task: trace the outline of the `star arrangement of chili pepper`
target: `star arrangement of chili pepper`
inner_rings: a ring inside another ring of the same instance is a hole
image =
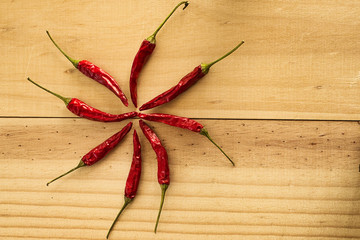
[[[134,111],[121,114],[112,114],[103,112],[90,106],[81,100],[74,98],[64,97],[43,87],[29,78],[28,79],[31,83],[55,96],[63,101],[68,109],[77,116],[91,120],[106,122],[117,122],[127,119],[140,118],[139,125],[144,135],[148,140],[157,156],[158,168],[158,179],[161,189],[161,200],[154,231],[156,233],[160,217],[164,202],[165,193],[169,186],[170,182],[170,173],[167,153],[159,138],[149,125],[142,120],[158,122],[199,133],[209,139],[224,155],[229,160],[234,167],[235,165],[229,156],[213,141],[208,132],[203,125],[196,121],[188,118],[160,113],[145,114]],[[208,64],[201,64],[192,71],[186,75],[173,87],[144,104],[138,109],[141,111],[153,108],[169,102],[191,87],[208,73],[211,66],[220,61],[238,49],[245,41],[241,41],[237,46],[218,59]],[[129,82],[130,86],[131,99],[135,107],[137,107],[137,83],[141,70],[148,60],[155,48],[156,44],[156,36],[159,31],[179,6],[184,5],[183,10],[189,5],[188,1],[182,1],[177,5],[155,31],[155,32],[143,41],[133,61]],[[116,81],[112,76],[99,67],[86,60],[75,60],[68,56],[56,43],[48,31],[45,32],[56,47],[80,72],[111,90],[115,95],[119,97],[123,104],[128,108],[128,100]],[[87,166],[91,166],[102,159],[120,143],[132,128],[133,123],[129,122],[126,126],[84,155],[76,167],[48,182],[47,185],[80,168]],[[135,197],[139,184],[141,172],[141,148],[139,138],[135,129],[133,135],[133,158],[126,183],[124,197],[124,204],[109,229],[106,238],[108,238],[117,220],[128,205]]]

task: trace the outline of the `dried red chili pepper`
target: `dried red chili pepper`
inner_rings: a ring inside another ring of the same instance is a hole
[[[33,81],[29,78],[26,79],[29,81],[40,88],[48,92],[62,100],[70,111],[76,115],[81,117],[84,118],[97,121],[108,122],[116,122],[131,118],[137,116],[137,112],[130,112],[122,114],[116,114],[118,115],[106,113],[99,110],[90,106],[82,101],[76,98],[67,98],[53,92],[45,88]]]
[[[50,39],[56,47],[74,66],[76,68],[85,75],[103,85],[113,92],[116,96],[118,96],[125,106],[128,106],[128,101],[125,95],[121,89],[120,89],[119,85],[113,77],[102,69],[90,62],[86,60],[80,60],[82,61],[75,60],[68,56],[57,44],[53,39],[48,31],[46,31],[46,32]]]
[[[133,149],[134,149],[132,162],[128,177],[126,183],[125,191],[124,196],[124,204],[123,206],[116,217],[108,231],[106,238],[108,238],[110,233],[114,226],[117,220],[121,214],[127,206],[134,198],[136,194],[138,187],[139,182],[141,173],[141,147],[139,139],[136,130],[134,130],[133,137]]]
[[[54,179],[47,183],[47,185],[48,185],[58,179],[82,167],[86,166],[90,166],[94,164],[104,158],[111,150],[115,148],[126,135],[130,130],[132,127],[132,121],[125,126],[125,127],[115,134],[93,149],[85,155],[83,156],[78,165],[74,168]]]
[[[196,121],[185,117],[183,117],[167,114],[158,113],[148,114],[139,113],[138,116],[143,119],[151,121],[160,122],[169,125],[181,128],[191,130],[189,131],[197,132],[206,137],[223,153],[232,164],[234,166],[235,166],[234,162],[231,159],[222,149],[222,148],[215,143],[209,135],[208,131],[203,127],[203,125]]]
[[[139,74],[143,67],[144,66],[151,55],[153,51],[156,46],[156,36],[159,31],[166,22],[170,17],[176,10],[177,8],[183,4],[185,4],[184,9],[189,5],[188,1],[182,1],[177,5],[162,23],[151,36],[150,36],[143,41],[133,61],[130,78],[130,88],[131,98],[133,103],[137,108],[137,80],[139,76]]]
[[[161,194],[161,201],[160,206],[154,231],[156,233],[159,220],[164,202],[165,194],[168,187],[170,183],[170,175],[168,163],[168,157],[167,153],[165,149],[162,145],[160,140],[153,130],[144,122],[141,119],[139,122],[140,127],[142,130],[144,134],[150,143],[157,156],[158,168],[158,181],[160,185],[162,193]]]
[[[195,67],[193,71],[189,73],[180,80],[178,84],[154,98],[141,106],[139,109],[141,111],[153,108],[169,102],[185,91],[192,86],[199,80],[203,77],[208,73],[211,66],[223,59],[232,53],[240,47],[245,41],[241,41],[236,47],[226,54],[220,58],[208,64],[200,64],[199,66]]]

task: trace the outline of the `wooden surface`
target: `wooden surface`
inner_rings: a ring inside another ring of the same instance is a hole
[[[238,1],[193,1],[185,11],[177,11],[157,36],[157,48],[139,80],[139,103],[144,103],[175,84],[182,77],[202,62],[212,62],[243,40],[247,42],[233,55],[212,67],[209,74],[180,98],[157,110],[191,117],[216,118],[299,119],[317,119],[360,120],[360,42],[359,19],[360,5],[358,0],[342,1]],[[0,107],[0,116],[71,116],[57,99],[50,97],[24,80],[28,76],[63,95],[81,98],[95,106],[116,113],[126,110],[107,89],[93,82],[74,69],[52,44],[45,33],[47,28],[61,47],[74,58],[87,59],[101,66],[116,78],[128,96],[128,82],[132,61],[143,39],[151,34],[178,1],[157,1],[106,1],[53,1],[45,3],[41,1],[1,1],[1,36],[0,45],[2,56],[0,63],[2,67],[0,95],[5,97]]]
[[[212,68],[207,76],[176,100],[153,111],[169,113],[195,118],[205,125],[214,139],[235,160],[236,168],[232,167],[216,148],[201,135],[157,123],[151,123],[162,140],[169,154],[172,181],[168,191],[157,234],[153,233],[160,197],[160,189],[156,179],[156,157],[144,137],[140,135],[143,151],[143,172],[137,197],[120,218],[110,239],[292,239],[360,239],[360,76],[360,2],[356,0],[260,1],[192,1],[185,11],[178,10],[159,33],[154,54],[141,74],[139,82],[139,102],[143,103],[175,84],[180,78],[200,63],[213,61],[242,40],[246,42],[238,51]],[[81,169],[47,187],[46,182],[76,165],[81,157],[127,123],[100,123],[77,118],[67,111],[62,102],[27,82],[28,77],[65,96],[77,97],[102,110],[117,113],[134,110],[132,106],[125,108],[117,98],[105,88],[83,76],[56,50],[44,32],[48,29],[60,46],[74,58],[90,60],[113,74],[129,98],[128,79],[133,58],[142,40],[151,34],[178,1],[22,1],[0,1],[0,51],[2,55],[0,77],[0,143],[0,239],[105,239],[106,233],[123,202],[123,191],[131,160],[132,146],[130,135],[105,159],[94,166]],[[135,128],[139,130],[137,120],[133,120]]]

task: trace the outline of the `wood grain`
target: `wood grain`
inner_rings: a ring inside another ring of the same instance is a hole
[[[110,239],[235,240],[309,240],[360,239],[360,123],[360,69],[359,0],[340,1],[322,0],[295,1],[283,0],[266,1],[258,0],[193,0],[185,11],[178,10],[158,34],[156,50],[139,78],[139,102],[143,103],[172,86],[184,75],[200,63],[213,61],[242,40],[247,41],[237,52],[213,67],[207,76],[176,100],[154,110],[194,118],[204,124],[213,138],[235,161],[237,167],[232,167],[225,157],[205,138],[198,134],[157,123],[151,124],[164,143],[170,157],[171,179],[157,235],[153,231],[160,199],[160,189],[156,179],[156,157],[145,138],[140,134],[143,151],[143,170],[138,195],[121,217]],[[60,101],[25,81],[28,76],[48,88],[65,96],[77,97],[104,111],[118,113],[135,110],[132,106],[125,108],[117,98],[105,88],[82,75],[59,53],[46,36],[45,30],[49,30],[60,46],[73,58],[90,60],[103,68],[116,78],[128,97],[128,81],[133,58],[142,40],[150,35],[178,1],[42,1],[0,0],[0,97],[0,239],[13,240],[34,239],[105,239],[107,231],[123,202],[124,184],[129,170],[132,151],[130,135],[103,161],[91,167],[81,169],[47,187],[46,182],[75,166],[84,154],[117,131],[128,122],[106,124],[75,118]],[[137,120],[133,120],[135,128],[139,130]]]
[[[360,2],[356,0],[340,1],[325,0],[319,1],[271,1],[253,0],[239,1],[223,0],[217,1],[192,1],[186,10],[176,12],[158,35],[157,48],[139,80],[139,102],[143,103],[177,83],[179,79],[200,63],[212,61],[231,49],[241,40],[247,41],[236,53],[214,66],[209,74],[195,86],[176,100],[156,110],[190,117],[205,118],[292,119],[360,120],[360,64],[359,23]],[[58,100],[26,82],[27,75],[49,88],[61,94],[82,99],[94,106],[109,112],[118,113],[128,110],[105,88],[81,75],[55,48],[44,33],[48,29],[61,47],[74,58],[87,59],[102,67],[115,77],[125,92],[129,96],[128,81],[133,58],[142,40],[151,34],[178,1],[105,1],[55,1],[47,2],[39,1],[9,0],[0,2],[0,45],[2,70],[0,74],[1,116],[72,116]]]
[[[112,235],[112,239],[305,239],[360,239],[359,169],[360,149],[360,125],[356,122],[308,121],[202,120],[215,140],[235,159],[236,167],[232,167],[216,148],[201,135],[157,123],[152,124],[169,152],[172,182],[168,191],[159,229],[156,235],[152,232],[160,198],[160,189],[156,180],[156,158],[145,138],[140,134],[143,151],[143,172],[138,194],[135,200],[123,214]],[[0,190],[0,238],[5,239],[104,239],[108,228],[122,204],[123,187],[129,167],[132,152],[131,137],[127,136],[122,144],[103,161],[92,167],[81,169],[47,187],[45,183],[50,179],[75,166],[82,155],[122,127],[125,123],[107,124],[78,119],[4,119],[0,120],[0,140],[2,147],[0,154]],[[136,119],[135,128],[139,129]]]

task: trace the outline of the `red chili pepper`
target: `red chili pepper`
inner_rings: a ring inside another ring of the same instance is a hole
[[[29,78],[26,79],[29,81],[40,88],[52,94],[62,100],[70,111],[76,115],[81,117],[84,118],[97,121],[108,122],[116,122],[131,118],[137,116],[137,112],[130,112],[122,114],[116,114],[118,115],[106,113],[99,110],[90,106],[82,101],[76,98],[67,98],[53,92],[47,89],[36,83]]]
[[[137,80],[140,72],[142,68],[145,64],[152,53],[156,45],[151,43],[147,40],[144,40],[141,45],[139,50],[134,59],[131,71],[130,80],[130,88],[131,98],[133,103],[136,108],[137,106]]]
[[[231,159],[222,149],[222,148],[215,143],[209,135],[208,131],[203,127],[203,125],[196,121],[185,117],[183,117],[167,114],[158,113],[148,114],[139,113],[138,116],[143,119],[151,121],[160,122],[169,125],[181,128],[191,130],[189,131],[197,132],[206,137],[223,153],[232,164],[234,166],[235,166],[234,162]]]
[[[195,67],[193,71],[189,73],[180,80],[177,85],[164,92],[146,103],[142,105],[139,109],[141,111],[153,108],[169,102],[174,99],[179,95],[184,92],[189,88],[194,85],[194,84],[208,73],[211,66],[223,59],[232,53],[242,45],[245,41],[241,41],[236,47],[226,54],[220,58],[213,62],[208,64],[200,64],[199,66]]]
[[[86,166],[90,166],[94,164],[104,158],[111,150],[115,148],[126,135],[130,130],[132,126],[132,122],[130,122],[121,130],[112,136],[83,156],[78,165],[74,168],[54,179],[47,183],[47,185],[48,185],[58,179],[82,167]]]
[[[128,106],[128,101],[125,95],[121,89],[120,89],[119,85],[113,77],[102,69],[90,62],[86,60],[80,60],[82,61],[75,60],[68,56],[56,43],[52,38],[49,32],[47,30],[46,32],[50,39],[53,43],[60,51],[74,66],[76,68],[85,75],[103,85],[113,92],[116,96],[118,96],[125,106]]]
[[[158,32],[170,17],[180,5],[185,4],[184,9],[188,6],[189,3],[187,1],[183,1],[179,3],[167,17],[163,22],[156,30],[154,33],[143,41],[138,52],[137,53],[133,61],[130,78],[130,88],[131,98],[133,103],[137,108],[137,80],[141,71],[143,67],[146,63],[153,51],[156,46],[156,36]]]
[[[158,224],[160,217],[164,201],[165,195],[165,193],[170,183],[170,175],[168,163],[168,157],[167,153],[165,149],[162,145],[160,140],[153,130],[144,122],[141,119],[139,122],[140,127],[142,130],[144,134],[150,143],[157,156],[158,168],[158,181],[160,185],[162,193],[161,196],[161,201],[160,206],[154,231],[156,234]]]
[[[124,196],[124,201],[125,201],[123,206],[116,217],[108,231],[106,238],[108,238],[110,233],[114,226],[117,220],[121,214],[127,206],[134,198],[136,194],[138,187],[139,182],[141,173],[141,147],[139,139],[135,129],[134,131],[133,138],[133,146],[134,150],[132,162],[128,177],[126,183],[125,191]]]

